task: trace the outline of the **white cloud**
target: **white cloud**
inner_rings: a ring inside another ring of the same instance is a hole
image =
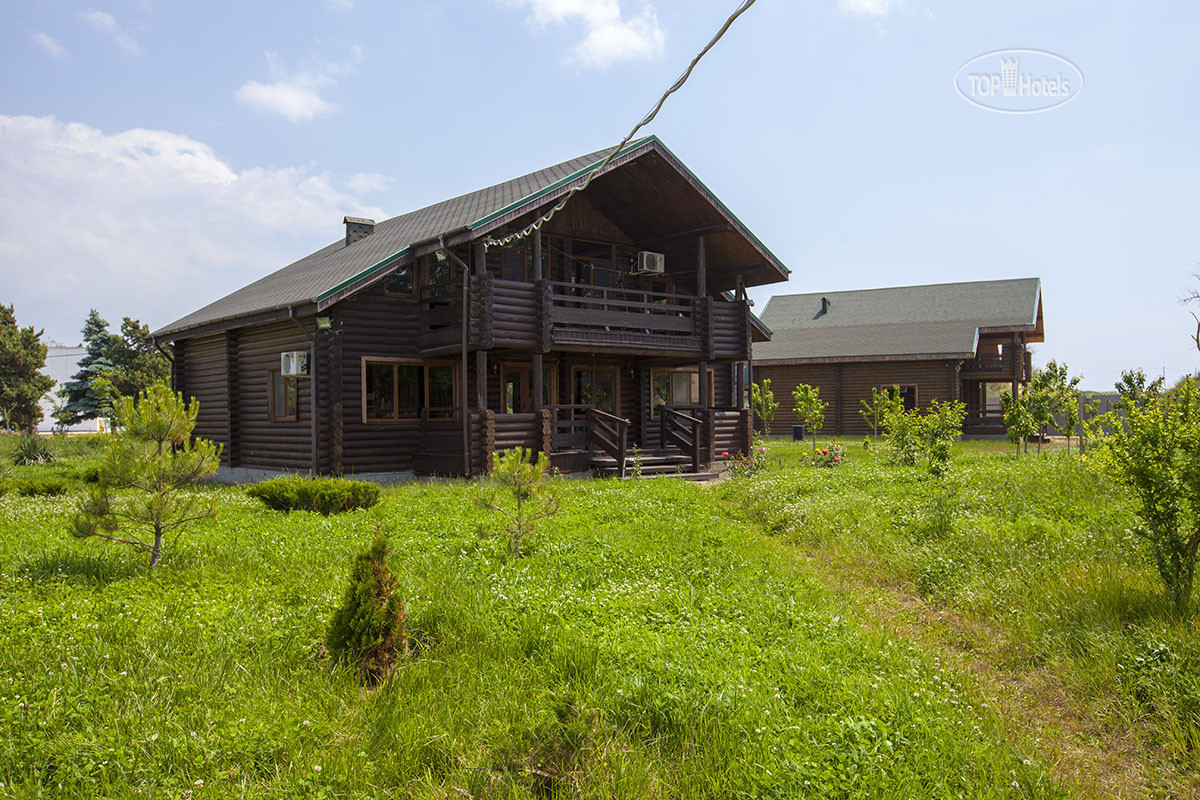
[[[893,10],[904,8],[904,0],[838,0],[838,7],[843,11],[861,16],[871,16],[880,17],[885,16]]]
[[[352,74],[362,61],[362,47],[354,46],[349,59],[343,62],[332,62],[317,58],[309,59],[296,70],[290,71],[284,69],[277,54],[273,52],[266,53],[272,82],[267,83],[251,80],[243,84],[235,93],[236,100],[258,112],[278,114],[293,122],[306,121],[338,109],[337,105],[321,97],[321,90],[338,87],[337,78]]]
[[[68,50],[64,47],[53,37],[43,32],[34,32],[30,34],[31,40],[41,48],[45,52],[53,58],[60,60],[68,58],[69,54]]]
[[[584,38],[571,47],[567,60],[585,67],[606,68],[620,61],[648,60],[662,57],[666,35],[652,6],[647,3],[637,13],[625,18],[622,13],[620,0],[507,0],[511,4],[529,8],[531,12],[530,20],[537,26],[583,24]]]
[[[81,18],[97,30],[109,35],[113,38],[117,45],[129,55],[138,56],[142,53],[140,44],[121,27],[110,13],[99,10],[93,10],[79,15]]]
[[[338,238],[343,214],[383,219],[388,214],[360,197],[383,184],[378,175],[339,177],[304,167],[234,169],[206,144],[169,131],[136,129],[110,134],[79,123],[64,124],[52,117],[0,116],[0,243],[0,286],[4,287],[3,303],[16,303],[19,319],[63,340],[75,340],[87,309],[94,306],[112,323],[127,314],[159,327]]]

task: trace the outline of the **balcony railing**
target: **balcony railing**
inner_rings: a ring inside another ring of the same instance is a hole
[[[963,362],[960,371],[960,376],[974,378],[994,377],[999,378],[1009,378],[1014,377],[1014,366],[1013,355],[1005,353],[998,355],[990,355],[980,356]],[[1032,378],[1032,367],[1031,352],[1025,351],[1021,359],[1019,369],[1015,377],[1023,381]]]

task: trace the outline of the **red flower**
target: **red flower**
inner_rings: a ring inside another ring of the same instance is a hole
[[[840,463],[841,460],[840,457],[835,456],[833,459],[833,462],[838,463]]]
[[[723,451],[722,453],[722,457],[727,458],[729,457],[729,452],[727,451]]]
[[[765,447],[760,447],[759,450],[760,453],[765,453]]]
[[[823,449],[822,452],[821,450],[822,455],[828,455],[828,450]]]

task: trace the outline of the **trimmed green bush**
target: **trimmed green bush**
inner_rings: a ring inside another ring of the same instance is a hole
[[[45,441],[35,433],[24,433],[18,438],[13,456],[13,463],[18,466],[27,466],[52,463],[54,459]]]
[[[381,530],[377,526],[372,547],[356,556],[342,606],[334,613],[326,641],[327,648],[334,659],[355,667],[364,679],[375,683],[390,674],[398,658],[407,654],[408,646],[407,616],[399,595],[399,585],[386,560],[390,549]]]
[[[260,500],[271,509],[281,511],[305,510],[317,512],[327,516],[361,508],[370,508],[379,502],[380,488],[373,483],[335,478],[308,478],[296,476],[274,479],[249,487],[246,494]]]
[[[64,494],[70,486],[70,482],[66,478],[56,477],[28,477],[11,480],[12,489],[22,496],[55,496]]]

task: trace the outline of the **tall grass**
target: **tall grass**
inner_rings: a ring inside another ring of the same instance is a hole
[[[730,501],[789,542],[822,553],[835,570],[845,570],[864,582],[905,583],[911,590],[1004,634],[1003,644],[976,642],[996,649],[1001,664],[1013,670],[1049,669],[1113,732],[1159,748],[1187,774],[1200,768],[1200,650],[1197,617],[1174,614],[1145,554],[1128,530],[1135,524],[1135,505],[1123,490],[1088,470],[1077,457],[1060,451],[1019,457],[983,444],[958,446],[949,479],[942,483],[927,478],[920,469],[887,465],[876,451],[858,448],[842,470],[801,470],[796,464],[792,444],[779,444],[785,466],[761,484],[730,484],[725,490]]]
[[[236,489],[207,487],[220,498],[221,519],[197,525],[153,573],[130,553],[69,539],[64,530],[74,497],[0,500],[0,795],[70,797],[191,796],[731,798],[852,797],[1059,797],[1035,753],[1005,740],[1002,721],[982,707],[969,682],[924,657],[912,644],[850,623],[844,599],[822,587],[798,560],[781,557],[779,543],[729,508],[721,491],[674,481],[563,481],[563,512],[547,523],[531,556],[512,557],[501,542],[478,538],[477,487],[452,481],[387,489],[379,506],[330,519],[305,512],[275,515]],[[389,534],[417,651],[377,690],[367,690],[323,655],[321,643],[354,555],[367,544],[377,523]]]

